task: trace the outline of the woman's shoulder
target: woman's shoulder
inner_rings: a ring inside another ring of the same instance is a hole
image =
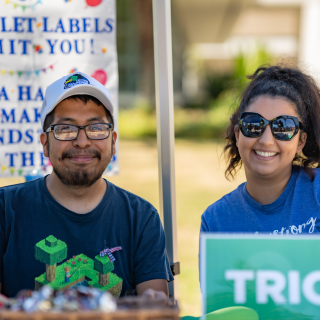
[[[201,232],[205,232],[212,231],[210,232],[218,231],[218,225],[222,223],[223,225],[225,224],[238,214],[240,208],[244,207],[243,199],[244,199],[243,195],[243,191],[245,187],[246,183],[242,183],[244,184],[239,185],[237,189],[227,194],[220,199],[215,202],[208,207],[207,208],[202,215],[201,220]]]
[[[294,165],[293,168],[292,172],[297,176],[297,183],[302,184],[307,184],[318,185],[320,188],[320,168],[309,168],[308,170],[312,171],[314,175],[313,180],[310,176],[305,169],[301,166]]]
[[[208,208],[204,211],[203,216],[210,214],[216,214],[221,212],[225,212],[227,210],[229,211],[231,208],[239,205],[239,199],[240,201],[242,197],[243,199],[243,190],[245,187],[246,183],[241,183],[236,189],[229,193],[225,195],[221,198],[207,207]]]
[[[300,166],[293,166],[292,175],[294,175],[292,180],[291,186],[293,190],[294,199],[298,199],[299,201],[303,199],[306,200],[307,198],[309,203],[313,198],[316,202],[320,204],[320,168],[314,168],[310,169],[309,175],[308,173],[304,168]],[[310,175],[311,171],[314,175]]]

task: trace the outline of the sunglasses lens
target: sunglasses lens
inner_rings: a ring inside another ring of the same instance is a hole
[[[264,120],[258,115],[247,115],[242,119],[241,130],[244,136],[249,137],[260,137],[264,129]]]
[[[273,122],[272,130],[276,139],[280,140],[287,141],[291,140],[295,133],[296,129],[296,125],[293,119],[288,119],[280,118]]]

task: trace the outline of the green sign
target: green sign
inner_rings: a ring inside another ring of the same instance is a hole
[[[254,309],[258,314],[260,320],[279,319],[287,319],[320,320],[320,236],[276,236],[248,235],[218,235],[203,233],[200,240],[200,277],[203,302],[203,314],[207,314],[220,309],[237,306],[243,306]]]

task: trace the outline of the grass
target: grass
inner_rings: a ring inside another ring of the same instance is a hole
[[[174,116],[175,134],[176,138],[191,139],[201,138],[202,139],[216,139],[221,137],[229,122],[229,119],[232,113],[232,103],[229,96],[224,96],[224,98],[212,102],[210,106],[206,109],[183,109],[178,107],[174,109]],[[150,107],[141,105],[142,106],[126,110],[119,110],[119,133],[122,138],[127,139],[133,139],[156,138],[156,111]]]
[[[201,312],[200,292],[198,266],[198,258],[199,234],[201,215],[206,208],[225,194],[236,188],[244,179],[244,175],[241,171],[236,181],[228,182],[224,177],[225,164],[220,156],[222,149],[222,145],[214,141],[188,140],[177,139],[176,144],[175,154],[176,190],[176,205],[178,232],[178,255],[181,266],[181,273],[178,277],[179,285],[179,297],[181,312],[181,316],[199,316]],[[120,143],[118,152],[120,161],[120,175],[108,177],[111,182],[148,200],[157,208],[159,208],[158,164],[156,140],[152,139],[141,141],[133,141],[124,140],[120,132]],[[0,186],[20,182],[20,177],[15,179],[0,179]]]

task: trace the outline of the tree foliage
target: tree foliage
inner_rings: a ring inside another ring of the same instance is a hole
[[[94,269],[102,274],[106,274],[114,270],[114,264],[112,263],[107,255],[100,257],[100,255],[96,255],[94,261]]]
[[[58,240],[53,236],[52,235],[48,237],[47,238],[40,241],[35,245],[35,259],[39,261],[48,265],[53,265],[62,261],[67,258],[67,247],[66,243],[60,240]]]

